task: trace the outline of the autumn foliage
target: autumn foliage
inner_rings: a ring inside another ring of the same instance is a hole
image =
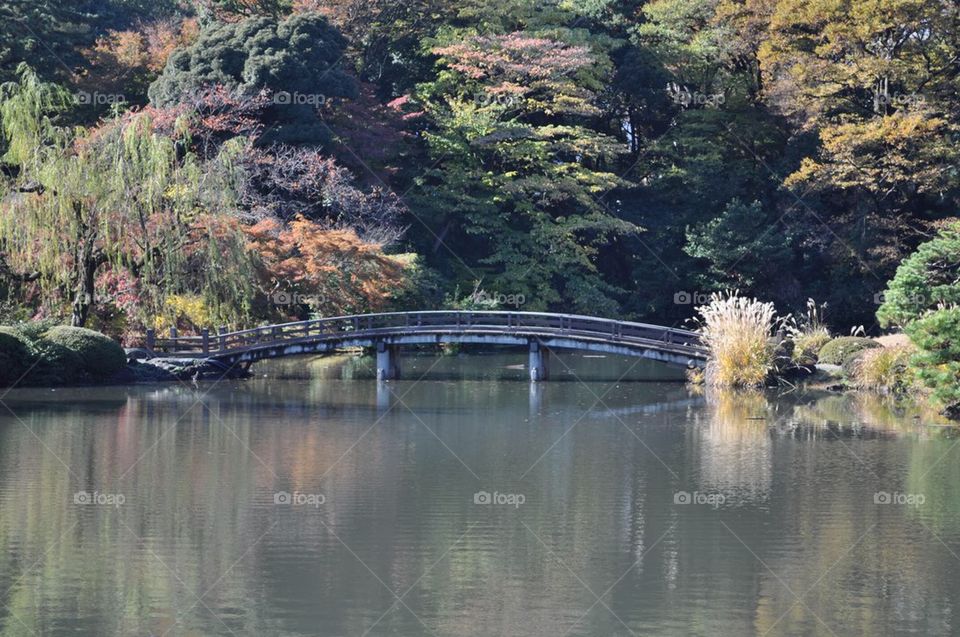
[[[287,224],[271,217],[245,229],[264,267],[265,281],[272,289],[288,295],[292,305],[306,305],[313,311],[326,315],[337,315],[382,309],[392,294],[404,285],[405,266],[401,258],[385,255],[380,244],[363,241],[353,230],[330,228],[298,216]]]

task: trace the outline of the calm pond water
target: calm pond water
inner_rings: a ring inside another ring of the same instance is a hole
[[[530,388],[517,356],[406,358],[403,380],[380,385],[369,379],[370,362],[290,360],[257,368],[262,378],[216,384],[10,391],[0,409],[0,623],[1,635],[513,636],[718,635],[948,635],[960,633],[960,440],[930,414],[893,410],[876,399],[805,394],[700,395],[677,383],[615,382],[618,377],[649,378],[652,370],[627,361],[567,356],[553,364],[557,381]]]

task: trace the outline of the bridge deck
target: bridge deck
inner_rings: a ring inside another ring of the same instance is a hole
[[[371,314],[317,319],[214,334],[206,332],[198,336],[159,338],[148,332],[148,348],[168,356],[202,357],[223,360],[251,360],[321,350],[302,348],[306,344],[323,345],[323,351],[340,346],[387,343],[460,342],[520,343],[525,340],[550,339],[553,346],[631,353],[635,351],[658,352],[673,358],[686,358],[699,362],[706,359],[706,353],[696,333],[687,330],[586,316],[527,312],[483,312],[429,311],[417,312]]]

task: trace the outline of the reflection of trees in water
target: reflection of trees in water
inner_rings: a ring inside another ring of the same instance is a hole
[[[924,495],[925,504],[910,511],[924,527],[917,530],[927,540],[934,539],[929,536],[930,530],[950,544],[954,551],[960,555],[957,545],[960,541],[960,445],[958,441],[960,434],[954,429],[937,429],[934,433],[911,447],[908,470],[904,488],[905,492]]]
[[[251,594],[244,573],[256,568],[255,560],[235,565],[230,576],[218,581],[266,528],[248,505],[255,497],[248,487],[258,469],[251,458],[232,452],[238,441],[223,428],[210,427],[210,416],[200,405],[190,411],[132,398],[109,419],[102,413],[35,411],[17,410],[40,440],[20,428],[4,429],[1,464],[7,474],[5,485],[20,475],[22,487],[3,501],[4,514],[0,520],[0,540],[17,551],[0,568],[12,580],[22,577],[10,593],[13,612],[40,634],[50,633],[57,622],[85,617],[90,631],[99,634],[159,634],[170,628],[177,611],[196,606],[199,612],[187,614],[178,632],[227,632],[223,625],[210,619],[194,596],[212,587],[204,602],[213,607],[239,609],[241,624]],[[77,491],[122,494],[126,501],[119,507],[74,504],[73,496]],[[243,436],[242,424],[238,423],[238,435]],[[20,625],[11,619],[10,630]]]
[[[797,403],[793,410],[792,417],[783,423],[796,435],[870,439],[909,433],[922,437],[943,435],[943,429],[928,426],[943,421],[930,406],[921,400],[897,399],[868,392],[857,392],[807,398]]]
[[[550,610],[552,603],[565,599],[574,610],[583,599],[579,584],[556,576],[560,568],[525,529],[506,519],[484,520],[470,505],[473,491],[510,485],[477,485],[421,425],[399,407],[344,456],[377,417],[373,383],[331,387],[312,383],[239,392],[227,384],[192,405],[203,393],[178,386],[130,398],[111,414],[38,410],[21,410],[50,452],[22,428],[3,430],[0,464],[10,483],[22,478],[24,490],[5,499],[0,531],[6,546],[18,547],[0,556],[0,569],[9,583],[24,575],[5,601],[39,633],[68,600],[78,599],[68,617],[87,616],[98,634],[160,634],[172,626],[178,612],[196,605],[194,594],[211,589],[204,601],[239,634],[269,634],[278,609],[302,608],[311,598],[334,609],[325,628],[340,634],[359,634],[372,618],[338,612],[337,599],[368,600],[370,609],[386,609],[393,600],[326,529],[348,539],[353,550],[397,591],[413,585],[476,517],[483,524],[421,582],[433,592],[408,599],[425,617],[444,615],[452,630],[470,614],[447,617],[443,611],[453,605],[489,612],[492,603],[520,625],[550,627],[554,635],[571,620]],[[479,449],[486,457],[484,476],[517,475],[516,465],[533,463],[527,451],[544,446],[529,415],[526,384],[424,384],[404,399],[428,427],[466,458]],[[556,549],[573,568],[591,571],[596,541],[615,546],[624,532],[619,522],[597,529],[597,520],[611,517],[599,493],[623,493],[631,475],[628,467],[604,471],[609,448],[594,440],[590,449],[559,448],[561,470],[538,474],[528,491],[546,494],[525,504],[524,517],[552,543],[551,529],[562,529]],[[275,508],[271,496],[279,490],[326,494],[329,504],[316,512]],[[116,511],[74,506],[71,494],[81,489],[124,493],[128,503]],[[199,604],[172,633],[221,634],[228,630]],[[562,409],[562,395],[546,390],[552,427],[560,431],[573,424],[581,413]],[[461,511],[451,516],[450,485],[463,484]],[[522,616],[527,601],[535,598],[548,599],[538,617]],[[529,450],[517,449],[516,440],[537,441]],[[63,458],[76,475],[72,476],[53,455]],[[529,563],[543,563],[541,572],[530,572]],[[617,555],[603,557],[612,571]]]
[[[747,577],[746,564],[753,559],[760,584],[751,633],[776,635],[870,634],[885,626],[895,632],[928,631],[950,634],[960,602],[955,595],[955,557],[918,523],[924,522],[955,548],[960,540],[960,471],[955,452],[939,471],[923,475],[953,443],[952,436],[915,424],[924,418],[921,408],[862,395],[816,397],[710,392],[701,427],[694,433],[702,489],[729,490],[735,493],[765,496],[748,503],[760,505],[770,515],[757,515],[756,507],[738,508],[723,516],[727,524],[749,545],[749,551],[733,537],[725,538],[737,559],[728,568]],[[877,491],[927,494],[927,505],[921,508],[878,506],[873,499]],[[742,580],[718,583],[735,591]],[[774,520],[776,534],[762,531]],[[906,459],[909,471],[905,477],[900,470]],[[795,597],[808,592],[801,605]],[[769,567],[761,566],[750,550]],[[697,524],[718,523],[705,519]],[[826,619],[826,627],[814,615]]]
[[[744,393],[710,394],[704,406],[679,387],[654,386],[612,391],[598,407],[591,392],[570,383],[544,384],[539,412],[531,413],[526,383],[391,383],[424,424],[395,402],[388,415],[377,410],[374,382],[256,382],[220,385],[192,407],[207,389],[173,386],[124,392],[124,402],[69,410],[36,402],[13,406],[44,444],[15,422],[0,430],[0,543],[0,599],[38,635],[83,616],[96,634],[161,634],[208,589],[204,602],[238,634],[312,633],[304,608],[323,608],[323,629],[330,634],[359,634],[395,600],[327,530],[332,529],[395,591],[418,584],[406,600],[440,634],[563,634],[594,599],[517,520],[526,522],[570,568],[600,593],[675,522],[676,526],[607,597],[607,603],[636,628],[674,626],[677,633],[830,634],[802,604],[788,611],[797,599],[719,523],[722,519],[798,594],[814,588],[805,601],[838,632],[869,634],[892,615],[895,627],[914,630],[929,618],[947,634],[957,600],[952,598],[953,558],[919,524],[926,524],[959,553],[955,529],[960,529],[960,464],[946,434],[867,440],[834,436],[829,423],[883,423],[877,407],[843,395],[823,400]],[[886,491],[925,492],[929,505],[916,511],[876,507],[871,499],[879,481],[844,446],[880,475]],[[728,510],[673,506],[677,487],[731,493],[738,501]],[[478,489],[524,492],[529,500],[518,513],[473,508],[471,494]],[[328,505],[311,511],[275,508],[271,496],[278,490],[325,493]],[[71,495],[81,489],[122,492],[128,503],[116,511],[74,506]],[[199,604],[171,634],[229,634],[226,628]],[[606,611],[592,613],[579,627],[584,634],[614,634],[624,629]],[[425,630],[403,609],[383,620],[384,633]],[[423,426],[428,426],[483,478],[477,483]],[[559,437],[543,463],[517,484],[503,477],[519,475]],[[812,433],[804,437],[776,435],[791,423]],[[441,554],[473,523],[476,527],[438,564]],[[360,435],[380,417],[382,421],[345,455]],[[846,552],[876,522],[879,530]],[[8,634],[17,634],[17,621],[6,621]]]
[[[749,501],[761,500],[767,496],[772,478],[771,438],[768,429],[772,413],[772,406],[765,393],[746,391],[710,391],[707,395],[707,408],[696,441],[701,488],[723,492],[726,497]]]

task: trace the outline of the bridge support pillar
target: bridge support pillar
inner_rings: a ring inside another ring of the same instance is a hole
[[[394,380],[400,378],[399,355],[399,347],[382,342],[378,342],[376,348],[377,348],[376,361],[376,372],[378,380]]]
[[[549,352],[546,348],[542,347],[539,341],[532,339],[529,343],[529,357],[528,368],[531,382],[535,382],[548,380],[549,376]]]

